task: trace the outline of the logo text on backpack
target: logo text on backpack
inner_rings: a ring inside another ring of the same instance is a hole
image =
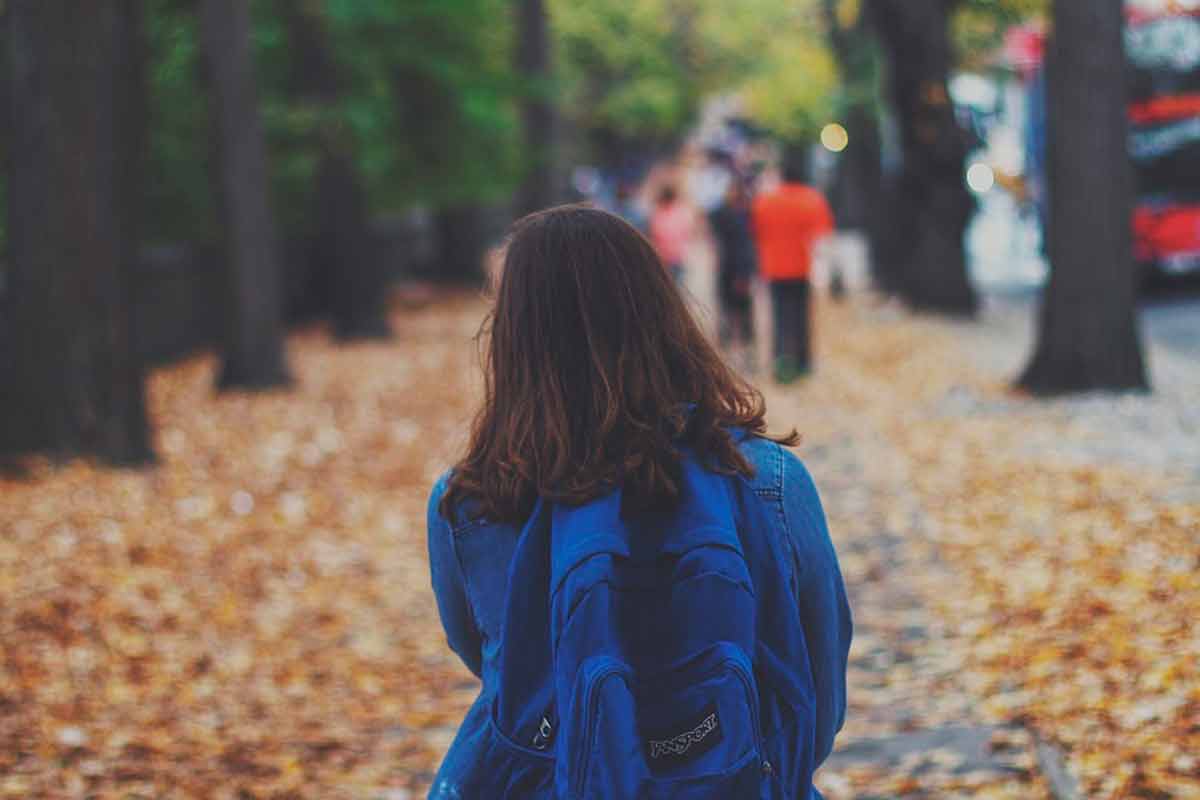
[[[663,738],[652,738],[648,740],[649,757],[654,760],[679,760],[696,757],[707,751],[721,740],[720,721],[714,706],[704,710],[698,722],[691,724],[685,731]]]

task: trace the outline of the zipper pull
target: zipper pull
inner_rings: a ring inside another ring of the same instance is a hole
[[[547,749],[553,741],[554,731],[553,725],[547,716],[543,716],[539,724],[538,733],[533,737],[532,746],[535,750],[543,751]]]

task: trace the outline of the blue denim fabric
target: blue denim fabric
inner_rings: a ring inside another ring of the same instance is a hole
[[[433,488],[429,504],[428,529],[432,584],[449,645],[482,681],[481,694],[464,720],[431,788],[429,798],[475,800],[463,793],[457,778],[486,754],[489,710],[499,682],[499,648],[506,597],[508,570],[520,532],[515,526],[485,522],[466,511],[453,525],[437,511],[449,477],[444,475]],[[756,471],[750,483],[755,495],[766,505],[773,528],[767,533],[780,537],[792,555],[792,563],[783,566],[796,595],[807,643],[816,696],[815,763],[819,765],[831,752],[835,735],[842,726],[846,705],[846,665],[852,630],[850,612],[838,564],[815,485],[801,461],[786,449],[768,440],[749,438],[740,445]]]

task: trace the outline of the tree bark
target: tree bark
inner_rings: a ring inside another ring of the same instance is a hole
[[[10,452],[46,452],[60,458],[92,453],[116,464],[140,464],[153,460],[145,408],[143,370],[134,342],[132,280],[137,244],[137,207],[145,114],[139,3],[135,0],[95,0],[83,6],[71,0],[9,0],[4,23],[9,132],[8,153],[11,282],[3,315],[3,394],[0,398],[0,449]]]
[[[434,217],[434,234],[438,278],[449,283],[478,284],[484,275],[484,263],[489,242],[484,208],[477,205],[459,205],[438,210]]]
[[[526,96],[521,105],[527,172],[516,197],[516,211],[521,215],[550,206],[556,201],[557,113],[549,91],[552,77],[551,42],[544,0],[517,0],[517,33],[516,64],[518,73],[526,83]]]
[[[902,160],[901,170],[885,180],[886,223],[880,257],[903,298],[915,309],[970,316],[978,310],[978,296],[968,280],[964,233],[976,206],[964,182],[965,158],[971,147],[970,135],[959,125],[948,93],[948,78],[953,60],[948,17],[960,0],[871,0],[872,23],[887,52],[890,105],[899,128]]]
[[[840,72],[843,98],[840,110],[843,122],[849,133],[849,144],[839,156],[833,182],[832,201],[838,229],[862,231],[870,244],[871,272],[878,287],[889,290],[892,286],[873,256],[881,247],[878,237],[882,191],[882,144],[876,110],[877,57],[864,12],[847,27],[839,17],[837,0],[823,0],[822,8],[832,49]]]
[[[370,231],[367,195],[354,156],[354,140],[337,113],[342,97],[344,81],[325,25],[314,9],[294,0],[286,0],[278,5],[287,28],[293,60],[292,91],[328,117],[316,132],[316,147],[320,154],[313,196],[313,215],[316,226],[315,253],[316,269],[322,273],[321,284],[329,288],[334,334],[343,340],[388,338],[392,333],[387,318],[386,294],[388,279]]]
[[[1121,390],[1148,388],[1136,313],[1136,279],[1132,244],[1133,176],[1127,149],[1126,79],[1123,34],[1124,16],[1122,0],[1055,0],[1053,31],[1047,52],[1048,130],[1048,253],[1052,267],[1041,310],[1038,343],[1031,361],[1018,381],[1022,387],[1039,395],[1104,389]]]
[[[223,223],[228,285],[224,338],[224,361],[218,384],[220,388],[266,389],[285,385],[290,381],[284,354],[283,305],[278,235],[268,195],[268,174],[263,132],[258,103],[252,51],[249,4],[243,0],[202,0],[200,11],[202,46],[210,91],[215,144],[218,155],[218,197]]]

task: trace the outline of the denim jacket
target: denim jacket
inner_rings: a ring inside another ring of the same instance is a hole
[[[852,630],[850,612],[839,567],[815,485],[802,462],[793,453],[771,441],[749,436],[740,446],[756,472],[749,480],[756,496],[771,508],[772,534],[781,538],[793,558],[783,567],[797,596],[816,691],[815,763],[819,765],[831,752],[835,735],[842,727],[846,706],[846,665]],[[476,756],[483,740],[491,701],[499,681],[499,651],[508,569],[520,531],[513,525],[491,523],[468,514],[451,524],[437,510],[448,482],[448,473],[435,484],[428,506],[429,551],[433,589],[449,645],[482,682],[480,694],[464,720],[431,788],[429,798],[475,800],[461,796],[455,779]]]

